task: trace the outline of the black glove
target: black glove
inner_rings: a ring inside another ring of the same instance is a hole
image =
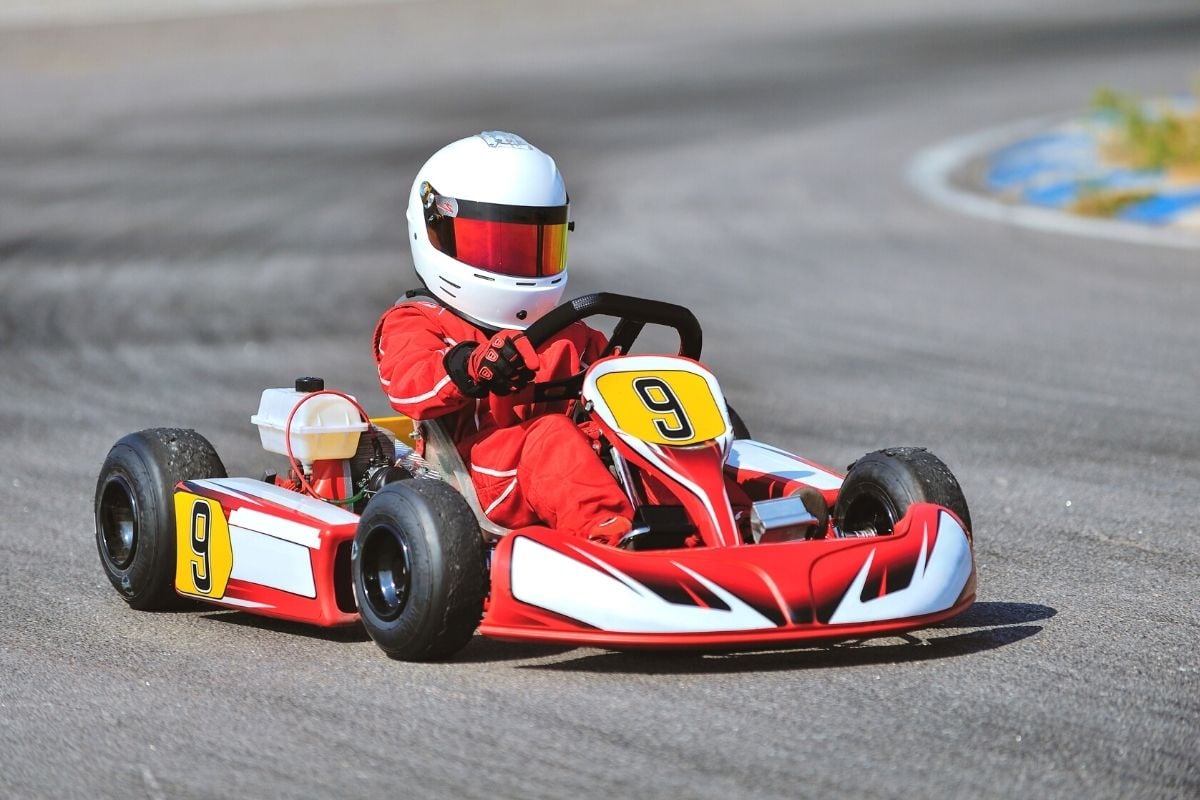
[[[494,335],[487,344],[481,345],[474,342],[462,342],[449,350],[443,360],[449,376],[466,396],[481,397],[489,393],[504,395],[519,390],[532,381],[540,362],[537,353],[523,332],[515,330],[503,330]]]

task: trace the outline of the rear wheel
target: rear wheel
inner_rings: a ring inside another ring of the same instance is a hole
[[[178,481],[226,476],[225,468],[210,443],[194,430],[157,428],[130,434],[119,440],[109,452],[99,475],[95,498],[96,540],[102,566],[111,583],[131,607],[141,610],[154,610],[177,607],[182,601],[174,592],[175,554],[175,522],[173,490]]]
[[[469,504],[447,484],[432,480],[412,480],[385,485],[370,501],[360,519],[354,542],[352,561],[355,594],[362,622],[370,636],[390,657],[408,661],[428,661],[449,658],[469,642],[481,617],[486,588],[483,539]]]
[[[836,531],[840,537],[856,537],[892,534],[896,524],[914,503],[927,502],[946,507],[958,516],[969,535],[971,528],[970,515],[965,498],[955,477],[943,462],[923,448],[899,447],[869,453],[851,465],[835,504],[834,517]]]

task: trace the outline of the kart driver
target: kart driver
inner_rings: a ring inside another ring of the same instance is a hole
[[[539,524],[610,545],[631,530],[632,506],[579,428],[565,415],[567,401],[533,402],[531,384],[569,378],[600,355],[607,343],[603,334],[577,321],[535,350],[522,331],[558,304],[567,282],[566,234],[570,228],[568,198],[562,176],[552,158],[513,133],[490,131],[451,143],[434,154],[416,174],[406,213],[414,267],[426,291],[411,292],[382,316],[375,333],[374,350],[381,386],[394,409],[416,420],[441,419],[470,472],[481,506],[491,521],[508,528]]]

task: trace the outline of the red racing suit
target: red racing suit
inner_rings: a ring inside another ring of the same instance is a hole
[[[628,500],[591,447],[591,442],[565,414],[567,401],[532,402],[532,388],[504,396],[490,394],[478,399],[464,395],[448,374],[443,362],[448,349],[466,340],[486,345],[490,336],[431,299],[404,300],[384,313],[376,329],[373,348],[381,386],[394,410],[417,420],[440,418],[468,467],[482,507],[491,520],[509,529],[540,523],[572,535],[590,536],[615,517],[628,521],[634,515]],[[568,378],[599,357],[607,342],[603,334],[578,321],[538,348],[540,364],[533,381],[540,383]]]

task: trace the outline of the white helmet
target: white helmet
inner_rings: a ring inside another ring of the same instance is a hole
[[[568,197],[562,176],[552,158],[513,133],[488,131],[451,143],[434,154],[417,173],[409,199],[407,218],[414,266],[423,283],[440,301],[471,321],[487,327],[523,329],[558,304],[567,282],[566,236],[570,227]]]

